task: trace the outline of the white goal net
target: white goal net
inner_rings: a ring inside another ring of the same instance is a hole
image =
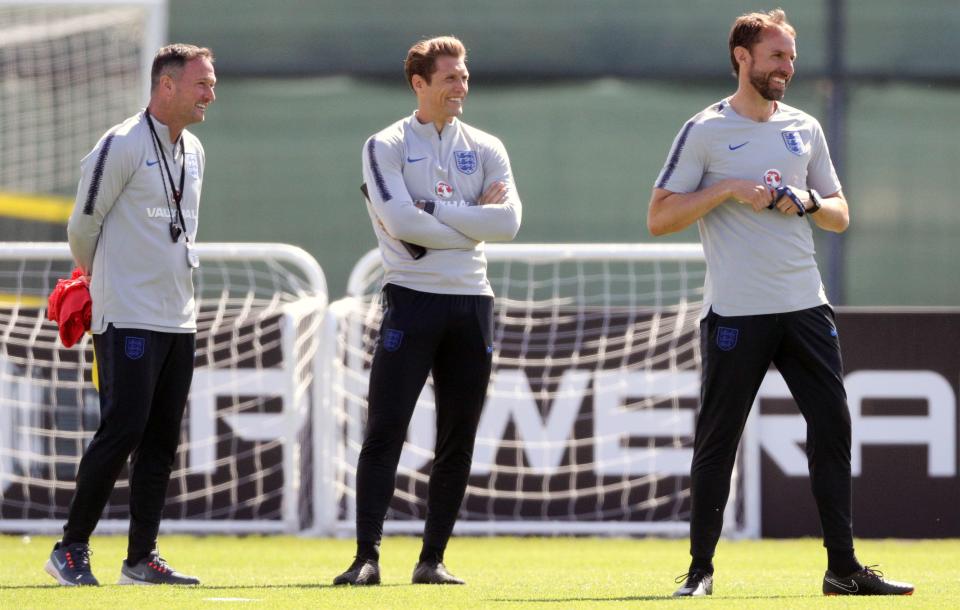
[[[166,28],[166,0],[117,1],[37,0],[16,2],[0,0],[0,194],[72,195],[76,188],[78,163],[107,129],[145,104],[149,88],[149,72],[154,52],[162,43]]]
[[[695,417],[700,388],[698,326],[705,269],[701,247],[695,244],[653,245],[580,244],[576,245],[486,245],[490,281],[496,294],[494,370],[478,434],[472,470],[457,529],[461,533],[621,534],[636,533],[686,534],[690,520],[689,473]],[[370,252],[354,269],[345,299],[331,304],[328,315],[337,319],[337,349],[331,360],[330,400],[337,413],[337,428],[325,442],[336,450],[334,464],[314,490],[321,528],[348,533],[355,525],[355,472],[365,421],[368,372],[381,318],[379,253]],[[384,531],[395,533],[419,533],[422,529],[435,434],[432,384],[428,381],[412,420],[398,470],[397,485]],[[727,516],[727,534],[749,530],[738,475]]]
[[[301,249],[280,244],[199,244],[201,267],[194,275],[198,305],[198,331],[194,378],[162,521],[163,530],[199,532],[222,531],[298,531],[312,524],[311,489],[314,461],[311,426],[313,414],[320,411],[322,371],[318,370],[319,334],[327,301],[325,278],[315,260]],[[68,350],[59,341],[55,324],[46,320],[46,299],[58,278],[68,277],[72,266],[67,244],[0,243],[0,531],[56,531],[62,526],[73,490],[78,462],[99,424],[99,399],[91,383],[92,340],[88,336]],[[99,531],[126,530],[128,490],[125,469],[104,512]]]

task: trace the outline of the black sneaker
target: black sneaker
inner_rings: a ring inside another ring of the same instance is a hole
[[[89,558],[92,553],[88,544],[80,543],[75,543],[65,547],[57,541],[45,566],[45,571],[53,577],[59,584],[67,586],[99,586],[99,582],[92,573]]]
[[[155,551],[133,566],[129,566],[126,561],[122,561],[121,574],[118,584],[123,585],[200,585],[200,580],[195,577],[182,574],[170,567],[164,559],[160,557],[158,552]]]
[[[467,584],[463,580],[456,577],[449,572],[443,563],[426,561],[420,561],[415,567],[412,577],[412,584],[430,584],[453,585],[462,585]]]
[[[912,595],[915,588],[912,584],[883,579],[883,573],[871,566],[867,566],[845,578],[838,577],[827,569],[823,581],[822,589],[824,595]]]
[[[356,556],[354,561],[346,571],[335,578],[333,582],[334,585],[356,585],[360,586],[377,585],[381,584],[380,570],[377,560],[371,559],[362,559]]]
[[[682,596],[701,596],[712,595],[713,583],[712,574],[703,569],[693,569],[687,573],[679,576],[675,580],[676,583],[683,583],[681,587],[674,592],[673,596],[677,597]]]

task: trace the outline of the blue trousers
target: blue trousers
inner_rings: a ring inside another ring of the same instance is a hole
[[[471,465],[474,443],[492,367],[493,296],[451,295],[427,293],[389,284],[383,290],[385,311],[370,373],[367,422],[357,470],[357,542],[378,544],[382,536],[384,519],[394,492],[396,473],[409,422],[428,375],[432,370],[436,398],[437,428],[435,455],[429,479],[424,545],[443,550],[448,542],[464,495]]]
[[[710,311],[700,325],[703,365],[700,409],[696,424],[691,475],[692,512],[691,517],[691,554],[697,561],[712,558],[720,536],[738,444],[750,409],[771,362],[783,376],[807,424],[806,451],[812,489],[818,510],[826,548],[833,551],[852,551],[851,423],[843,381],[843,370],[839,340],[833,312],[828,304],[813,308],[780,314],[725,317]]]
[[[76,479],[76,490],[71,502],[63,539],[64,544],[88,541],[109,499],[122,468],[130,458],[129,483],[130,527],[128,545],[128,560],[135,562],[149,554],[155,547],[169,479],[180,440],[181,424],[194,369],[195,333],[166,333],[130,328],[119,329],[110,324],[105,332],[94,336],[100,386],[100,422],[97,432],[82,457]]]

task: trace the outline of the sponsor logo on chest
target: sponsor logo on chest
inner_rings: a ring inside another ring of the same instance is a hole
[[[145,208],[149,218],[159,218],[170,219],[176,217],[176,210],[173,208],[157,207]],[[198,214],[196,210],[186,209],[182,211],[185,218],[194,219],[194,220],[198,218]]]
[[[434,193],[439,197],[445,200],[449,199],[453,196],[454,192],[454,188],[448,183],[442,180],[436,182],[434,189]]]
[[[765,171],[763,177],[763,181],[772,192],[781,186],[782,186],[782,174],[780,170],[773,168]]]

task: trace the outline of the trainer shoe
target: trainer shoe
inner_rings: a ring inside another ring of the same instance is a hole
[[[682,586],[673,593],[674,597],[685,596],[701,596],[712,595],[713,583],[713,578],[711,574],[705,570],[699,569],[693,569],[687,573],[679,576],[675,580],[676,584],[682,582]]]
[[[80,543],[75,543],[65,547],[58,541],[54,546],[49,558],[45,566],[45,571],[53,577],[60,584],[66,586],[99,586],[99,582],[92,573],[89,559],[92,554],[88,544]]]
[[[462,585],[467,584],[463,580],[456,577],[449,572],[443,563],[426,561],[420,561],[415,567],[412,577],[412,584]]]
[[[356,556],[354,561],[346,571],[335,578],[333,582],[334,585],[356,585],[360,586],[377,585],[381,584],[380,570],[377,560],[371,559],[362,559]]]
[[[836,577],[831,571],[827,570],[824,577],[822,590],[824,595],[912,595],[915,589],[912,584],[883,579],[883,573],[871,566],[867,566],[845,578]]]
[[[155,551],[133,566],[129,566],[125,560],[122,562],[121,575],[118,584],[123,585],[200,585],[198,578],[180,573],[168,565],[166,561],[160,557],[159,552]]]

